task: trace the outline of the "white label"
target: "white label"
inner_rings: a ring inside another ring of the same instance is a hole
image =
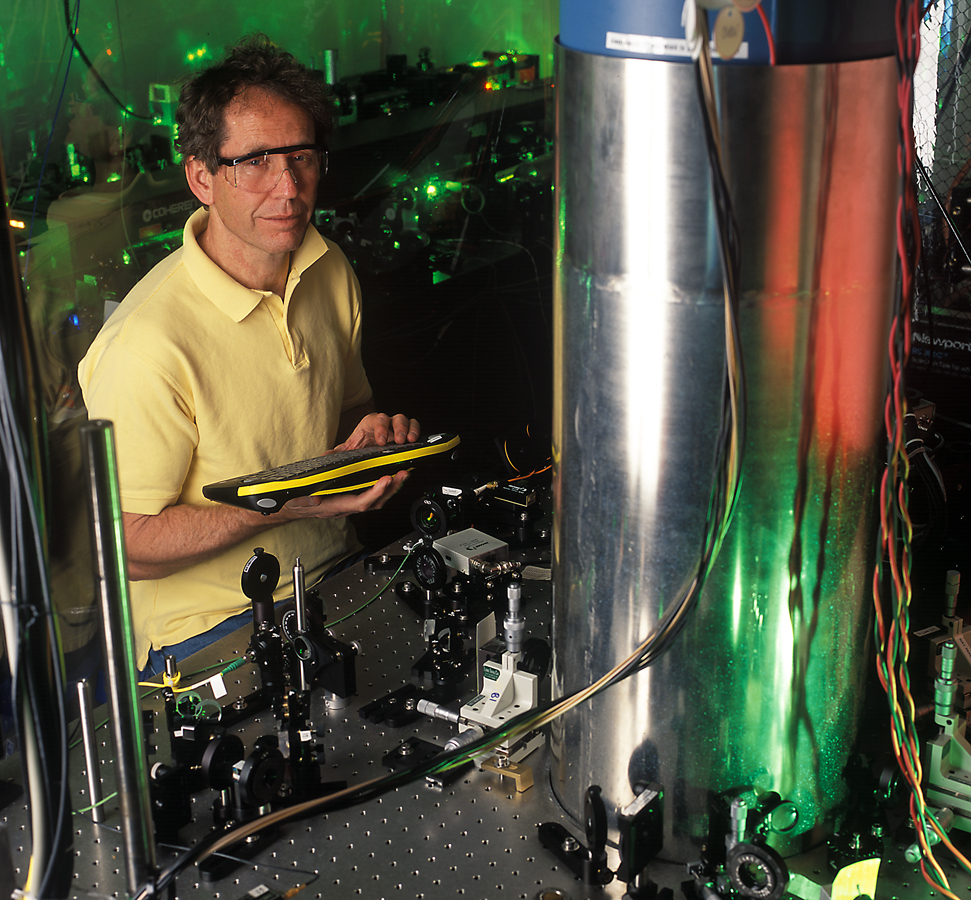
[[[686,39],[612,32],[607,31],[605,47],[612,50],[658,56],[691,58],[691,46]],[[749,43],[743,41],[734,57],[736,59],[747,59],[749,52]],[[714,41],[711,41],[712,50],[715,50]]]
[[[221,673],[214,675],[210,680],[210,684],[214,697],[218,699],[224,697],[228,693]]]

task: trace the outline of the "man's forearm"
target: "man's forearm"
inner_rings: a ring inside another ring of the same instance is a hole
[[[132,580],[159,579],[212,558],[233,546],[292,519],[292,510],[285,509],[271,516],[227,505],[205,507],[178,504],[166,508],[156,515],[123,514],[129,575]],[[375,410],[372,400],[344,412],[340,418],[338,440],[343,441],[366,415]]]
[[[403,470],[392,477],[382,476],[369,488],[359,493],[348,493],[325,496],[304,496],[291,499],[279,511],[267,516],[257,512],[226,505],[203,507],[179,504],[165,508],[157,515],[123,514],[129,574],[131,580],[158,579],[205,561],[244,541],[250,540],[269,529],[297,520],[337,518],[381,508],[400,488],[409,474]]]
[[[141,515],[123,513],[129,576],[133,580],[159,579],[215,557],[225,550],[284,522],[281,516],[264,516],[259,513],[231,506],[198,507],[179,504],[164,509],[158,515]]]

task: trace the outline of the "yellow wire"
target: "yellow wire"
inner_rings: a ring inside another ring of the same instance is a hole
[[[168,687],[175,691],[181,679],[181,672],[177,671],[174,676],[170,676],[166,673],[162,672],[162,683],[154,682],[137,682],[138,686],[152,687],[159,689],[164,687]]]
[[[508,441],[504,441],[503,448],[504,454],[506,459],[510,466],[514,471],[518,472],[520,471],[516,465],[512,461],[509,454],[508,447]]]
[[[934,816],[928,809],[923,790],[923,772],[919,749],[915,740],[916,709],[909,683],[907,666],[910,648],[907,621],[912,590],[907,552],[912,538],[912,526],[907,509],[905,487],[906,481],[901,482],[901,469],[905,480],[909,469],[909,461],[900,440],[900,435],[896,433],[894,450],[890,464],[890,475],[881,488],[885,524],[882,542],[888,551],[893,600],[893,607],[889,627],[880,637],[879,667],[886,670],[882,679],[887,696],[891,715],[890,732],[894,756],[911,790],[910,816],[914,825],[922,855],[920,867],[923,878],[935,890],[952,900],[958,900],[936,858],[927,836],[926,822],[966,867],[971,871],[966,859],[957,852]],[[895,511],[899,511],[904,531],[901,551],[898,556]],[[926,869],[929,864],[938,880],[932,878]],[[875,593],[874,599],[879,605],[879,594]]]

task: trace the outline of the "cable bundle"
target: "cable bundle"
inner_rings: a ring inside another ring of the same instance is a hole
[[[42,485],[43,435],[39,400],[27,319],[9,230],[4,231],[7,245],[0,250],[0,289],[4,294],[0,324],[0,459],[3,465],[4,489],[0,491],[0,597],[17,728],[30,802],[32,850],[26,888],[28,895],[43,897],[66,896],[74,867],[67,860],[71,845],[67,763],[67,733],[62,662],[47,577]],[[0,186],[6,187],[0,170]]]
[[[912,594],[910,575],[913,529],[908,510],[907,483],[909,472],[905,430],[906,408],[904,374],[911,348],[911,318],[915,276],[920,256],[920,235],[915,175],[917,162],[912,125],[914,77],[920,46],[921,3],[911,0],[897,0],[896,15],[899,120],[898,125],[898,168],[900,179],[896,226],[898,258],[898,286],[889,338],[890,378],[883,417],[888,441],[886,465],[880,486],[880,532],[872,585],[875,613],[874,627],[877,646],[877,675],[886,693],[891,715],[891,738],[895,757],[911,791],[910,814],[922,854],[920,869],[928,884],[953,900],[957,899],[934,855],[927,837],[932,829],[966,869],[971,872],[971,864],[955,848],[925,802],[919,740],[916,731],[916,713],[908,672],[909,642],[909,606]]]

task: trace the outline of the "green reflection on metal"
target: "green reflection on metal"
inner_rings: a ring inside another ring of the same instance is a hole
[[[744,481],[736,515],[685,641],[693,656],[705,658],[705,670],[713,676],[712,701],[685,730],[685,777],[689,783],[708,784],[715,793],[735,794],[740,790],[775,791],[792,804],[799,817],[788,833],[793,837],[813,827],[823,810],[832,810],[846,792],[842,774],[858,719],[869,615],[865,597],[872,528],[873,466],[863,453],[844,447],[838,434],[817,433],[800,455],[792,436],[816,427],[812,412],[784,409],[757,396],[748,414],[755,425],[747,448]],[[704,727],[700,717],[715,716],[726,728]],[[750,375],[756,383],[767,375],[754,360]]]
[[[112,544],[111,551],[118,572],[123,573],[127,572],[127,563],[121,512],[120,489],[118,474],[117,457],[113,431],[109,429],[105,432],[104,447],[106,464],[104,474],[107,480],[110,507]],[[120,607],[125,628],[125,636],[130,637],[133,633],[133,624],[131,616],[131,606],[127,578],[120,578],[118,583],[119,593],[124,599]],[[136,671],[133,640],[125,640],[125,655],[132,667],[132,671]]]

